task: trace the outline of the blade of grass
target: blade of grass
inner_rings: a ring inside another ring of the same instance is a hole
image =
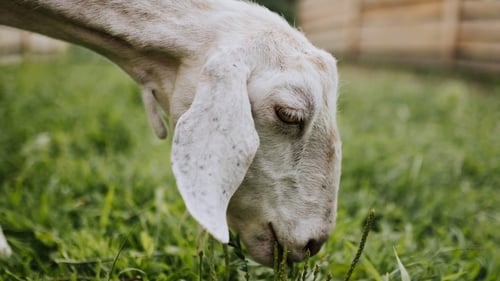
[[[320,268],[321,267],[317,264],[316,264],[314,269],[313,276],[313,281],[316,281],[319,274]]]
[[[108,225],[109,221],[109,216],[112,209],[113,202],[115,197],[115,185],[110,185],[109,188],[104,200],[104,202],[101,213],[100,217],[99,224],[101,228],[105,228]]]
[[[395,248],[394,247],[394,252],[397,262],[399,270],[400,270],[401,278],[402,281],[411,281],[410,275],[408,273],[406,269],[400,260],[397,253]]]
[[[112,273],[114,270],[119,257],[123,250],[125,246],[127,241],[128,235],[124,238],[121,245],[120,246],[119,250],[116,255],[113,261],[113,263],[109,272],[108,275],[107,281],[110,281],[111,279]]]
[[[136,268],[127,268],[122,270],[118,273],[118,277],[119,276],[123,274],[131,272],[135,272],[140,274],[144,276],[147,276],[147,273],[144,271],[140,269]]]
[[[276,242],[274,243],[273,252],[273,265],[274,277],[274,281],[278,281],[279,279],[279,246],[278,242]]]
[[[230,280],[230,261],[228,249],[228,245],[227,244],[223,244],[224,259],[225,267],[225,280],[228,281]]]
[[[361,259],[361,263],[363,264],[364,268],[364,269],[368,274],[368,275],[376,281],[384,281],[383,277],[381,275],[376,269],[372,262],[365,256],[364,255]],[[356,249],[356,248],[352,243],[348,242],[346,242],[346,246],[353,251],[357,250]]]
[[[199,280],[202,281],[203,279],[202,275],[203,269],[203,259],[204,253],[201,249],[201,251],[199,251],[198,255],[199,259],[199,263],[198,272]]]
[[[368,217],[365,225],[363,231],[362,237],[358,247],[358,250],[352,262],[351,263],[349,270],[346,274],[344,280],[345,281],[349,281],[352,274],[362,254],[368,235],[373,225],[373,224],[375,217],[375,213],[374,209],[372,209]]]

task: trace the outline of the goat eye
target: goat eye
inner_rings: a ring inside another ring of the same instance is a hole
[[[299,124],[303,122],[303,118],[295,112],[289,109],[287,109],[280,107],[276,107],[275,110],[277,116],[283,123],[294,125]]]

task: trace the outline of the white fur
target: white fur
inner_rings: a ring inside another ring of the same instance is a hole
[[[121,67],[142,86],[142,96],[151,125],[159,137],[166,137],[166,129],[156,104],[166,111],[175,125],[172,164],[178,187],[188,209],[196,220],[221,242],[228,243],[228,227],[238,232],[253,257],[263,264],[271,265],[273,261],[273,246],[276,240],[288,249],[290,261],[301,261],[308,251],[316,252],[332,231],[336,219],[337,194],[340,176],[341,144],[336,124],[337,74],[335,59],[327,53],[312,46],[302,34],[288,25],[282,18],[255,4],[240,1],[220,0],[199,0],[169,1],[153,0],[123,1],[40,0],[18,2],[0,1],[0,23],[41,33],[85,46],[107,57]],[[295,124],[284,123],[278,116],[279,109],[302,121]]]

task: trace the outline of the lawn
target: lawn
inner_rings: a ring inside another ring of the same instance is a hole
[[[176,189],[169,161],[169,142],[156,139],[149,128],[142,106],[137,85],[120,70],[102,58],[79,49],[73,49],[66,55],[57,59],[41,61],[27,59],[18,64],[0,66],[0,223],[15,253],[10,259],[0,259],[0,280],[275,280],[274,272],[243,258],[240,249],[226,249],[207,235],[187,213]],[[343,140],[343,167],[337,227],[330,239],[317,256],[289,270],[289,280],[326,280],[343,280],[356,251],[367,215],[372,208],[376,211],[376,218],[363,254],[350,280],[406,280],[405,270],[412,280],[500,280],[500,81],[470,79],[463,75],[436,72],[344,65],[340,64],[341,83],[338,118]]]

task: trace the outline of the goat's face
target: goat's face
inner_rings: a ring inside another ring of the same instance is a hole
[[[172,151],[173,169],[179,189],[190,212],[214,237],[223,242],[229,242],[228,225],[238,233],[256,261],[268,265],[273,264],[273,249],[276,242],[288,250],[288,258],[290,262],[303,260],[308,252],[315,255],[332,230],[335,222],[337,193],[340,174],[341,143],[336,125],[337,75],[335,60],[328,54],[318,50],[283,56],[272,63],[262,62],[253,67],[239,55],[244,52],[237,50],[220,50],[206,62],[199,77],[193,102],[177,122]]]
[[[255,126],[260,140],[260,145],[242,184],[232,197],[227,214],[230,227],[239,233],[242,240],[251,254],[258,262],[269,265],[273,264],[273,247],[276,242],[287,249],[289,262],[304,260],[307,250],[312,256],[317,252],[332,230],[335,222],[337,193],[340,174],[341,145],[335,119],[336,107],[336,91],[337,75],[334,60],[326,54],[312,58],[299,57],[281,70],[260,71],[250,79],[248,89]]]

